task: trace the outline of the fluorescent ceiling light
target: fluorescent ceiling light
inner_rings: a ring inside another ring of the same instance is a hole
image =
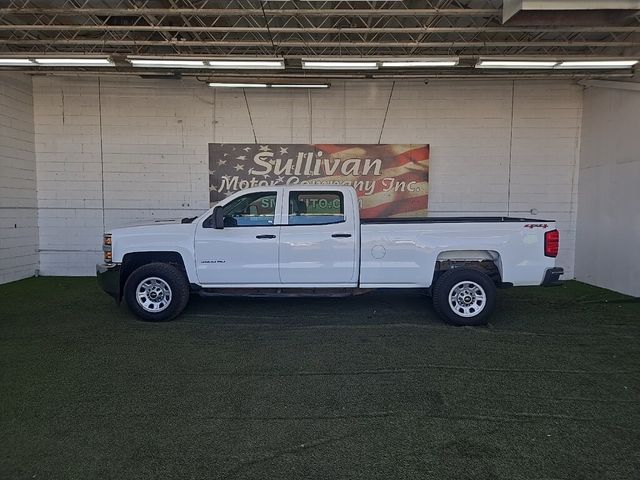
[[[378,68],[378,63],[374,61],[326,61],[302,60],[302,68],[305,69],[348,70],[374,70]]]
[[[14,66],[29,65],[33,65],[33,64],[32,60],[23,58],[0,58],[0,66]]]
[[[458,60],[415,60],[397,61],[382,61],[382,67],[402,68],[407,67],[439,67],[454,66],[458,64]]]
[[[208,68],[231,69],[285,69],[284,59],[264,60],[243,60],[239,59],[231,60],[182,59],[178,58],[174,59],[168,58],[158,59],[160,58],[129,58],[128,60],[134,67],[150,67],[173,68]]]
[[[330,84],[273,84],[269,86],[273,87],[271,88],[329,88]]]
[[[601,60],[595,61],[563,61],[555,68],[564,69],[582,69],[605,68],[631,68],[639,62],[636,60]]]
[[[63,66],[114,66],[110,59],[106,58],[83,58],[77,57],[75,58],[36,58],[35,62],[42,65]]]
[[[245,69],[285,69],[284,60],[280,59],[276,60],[211,60],[207,61],[208,65],[215,68]]]
[[[191,60],[147,59],[127,59],[133,66],[146,67],[180,68],[201,68],[205,67],[204,61],[200,60]]]
[[[557,65],[558,61],[549,61],[505,60],[481,60],[476,64],[476,68],[522,68],[526,69],[545,68],[552,68]]]
[[[219,87],[226,88],[265,88],[269,85],[261,83],[235,83],[217,82],[213,82],[208,84],[210,87],[219,88]]]

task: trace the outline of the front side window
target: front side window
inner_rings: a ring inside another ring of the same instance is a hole
[[[276,192],[256,192],[238,197],[223,207],[224,217],[224,227],[230,227],[253,226],[272,226],[274,223],[277,194]]]
[[[338,192],[315,191],[299,192],[292,191],[289,196],[289,208],[288,225],[302,225],[325,224],[339,223],[345,221],[344,212],[344,201],[342,193]]]

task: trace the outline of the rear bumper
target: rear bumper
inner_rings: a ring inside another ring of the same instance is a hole
[[[120,274],[121,265],[119,264],[98,264],[96,267],[97,277],[98,283],[102,290],[111,296],[119,303],[121,299]]]
[[[543,286],[557,286],[563,283],[558,279],[564,272],[563,268],[559,267],[554,267],[546,270],[543,280],[541,284]]]

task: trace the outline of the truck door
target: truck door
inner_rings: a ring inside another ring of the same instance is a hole
[[[357,286],[357,262],[359,250],[356,220],[352,207],[345,210],[345,200],[343,192],[329,190],[315,190],[285,191],[283,222],[280,233],[279,254],[280,279],[283,284],[294,284],[304,286],[309,286],[333,284],[345,286]],[[348,202],[354,201],[347,197]]]
[[[196,264],[199,282],[205,285],[221,284],[266,285],[280,283],[278,268],[278,245],[280,226],[277,225],[281,208],[276,189],[274,191],[254,192],[236,198],[224,206],[224,229],[214,229],[211,221],[206,220],[197,227],[195,241]]]

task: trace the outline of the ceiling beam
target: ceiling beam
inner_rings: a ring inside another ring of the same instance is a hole
[[[609,41],[589,40],[569,41],[565,40],[551,41],[474,41],[410,42],[354,42],[318,41],[282,41],[274,40],[275,45],[279,47],[338,47],[342,49],[359,48],[456,48],[528,47],[532,48],[541,47],[627,47],[640,46],[640,40],[624,41]],[[87,46],[91,45],[112,46],[173,46],[196,47],[255,47],[272,46],[271,41],[265,40],[192,41],[188,40],[127,40],[93,39],[0,39],[0,45],[51,45],[68,45]]]
[[[585,32],[608,33],[614,32],[623,33],[629,33],[640,32],[640,26],[636,27],[621,26],[563,27],[554,26],[548,27],[406,27],[374,27],[352,28],[322,27],[268,27],[261,27],[243,26],[239,27],[209,26],[200,27],[188,26],[148,25],[97,25],[93,24],[81,25],[74,24],[70,25],[54,24],[41,25],[23,24],[0,24],[0,31],[159,31],[182,32],[200,32],[223,33],[227,32],[248,33],[254,32],[266,34],[269,30],[273,33],[346,34],[391,33],[405,33],[409,34],[422,33],[484,33],[521,32],[526,33],[549,32],[567,33]]]
[[[332,16],[369,16],[373,17],[388,16],[398,17],[403,16],[443,16],[484,17],[499,16],[503,13],[501,9],[467,9],[463,8],[437,9],[382,9],[378,8],[360,9],[317,8],[285,9],[250,9],[236,8],[208,9],[186,8],[39,8],[28,8],[10,7],[8,8],[0,8],[0,16],[7,15],[48,15],[81,16],[93,15],[104,16],[140,16],[144,15],[175,16],[188,15],[205,17],[264,16],[317,16],[321,17]]]

